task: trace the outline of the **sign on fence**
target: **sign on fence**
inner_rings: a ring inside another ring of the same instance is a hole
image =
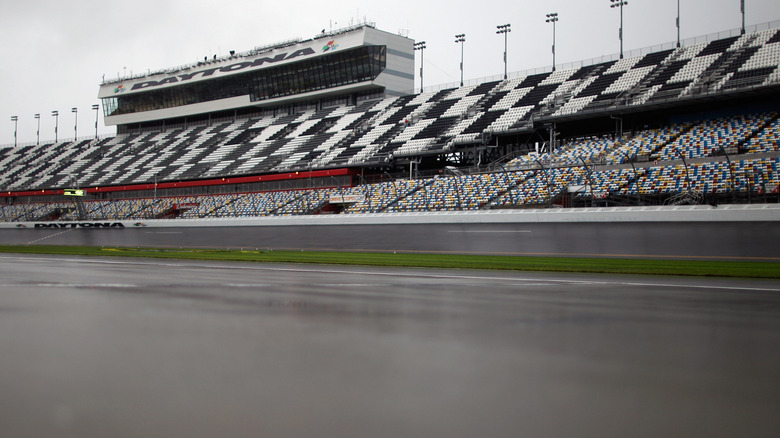
[[[330,195],[329,199],[329,203],[334,204],[346,204],[359,203],[364,201],[365,196],[361,195]]]

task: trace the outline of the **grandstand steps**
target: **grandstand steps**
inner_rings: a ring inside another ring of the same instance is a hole
[[[394,152],[396,148],[400,146],[400,143],[393,143],[392,141],[404,128],[403,124],[390,125],[390,128],[377,138],[370,149],[367,148],[373,156],[388,156]],[[365,157],[370,161],[370,155]]]
[[[497,157],[487,164],[487,168],[492,170],[499,171],[506,171],[505,165],[509,164],[509,162],[519,156],[519,150],[513,149],[502,155]],[[522,152],[527,152],[529,151],[523,148]]]
[[[339,121],[341,117],[324,117],[318,120],[313,120],[314,124],[308,128],[308,129],[301,133],[302,136],[313,136],[319,134],[323,134],[332,127]]]
[[[270,157],[265,157],[263,161],[256,166],[254,173],[267,173],[281,162],[284,158],[280,156],[273,157],[269,156]]]
[[[641,186],[641,181],[647,178],[648,169],[637,169],[639,170],[632,169],[631,175],[621,184],[618,185],[618,192],[621,193],[625,192],[629,194],[633,192],[639,193],[637,188]],[[632,189],[633,186],[637,189]]]
[[[352,158],[347,163],[357,165],[361,163],[369,163],[373,159],[378,161],[383,159],[376,155],[383,145],[382,138],[391,130],[395,127],[392,125],[381,125],[368,131],[348,147],[351,149],[357,149]]]
[[[32,175],[38,174],[40,170],[47,165],[42,164],[29,166],[19,165],[10,166],[6,167],[12,169],[10,172],[6,171],[7,179],[10,183],[9,186],[20,185],[23,187],[27,185],[27,181],[32,179]],[[34,188],[38,188],[36,181]]]
[[[291,205],[296,204],[303,200],[304,201],[309,200],[306,198],[307,194],[302,192],[295,192],[295,195],[290,199],[283,200],[283,202],[279,204],[274,207],[269,211],[269,215],[277,215],[281,211],[287,207]]]
[[[148,168],[144,169],[140,169],[144,172],[136,177],[136,180],[145,181],[152,181],[155,183],[162,181],[163,179],[159,176],[165,168],[156,166]]]
[[[488,130],[488,127],[506,113],[509,108],[504,108],[509,106],[507,102],[501,103],[510,93],[508,81],[494,81],[481,84],[474,88],[462,101],[469,105],[448,121],[448,129],[441,130],[434,142],[439,145],[445,145],[451,141],[455,144],[476,144],[482,141],[482,133]],[[462,123],[466,120],[470,123]]]
[[[760,134],[765,130],[769,128],[779,120],[780,120],[780,115],[777,113],[770,113],[766,118],[761,118],[756,129],[751,130],[735,144],[737,153],[745,152],[749,143],[753,140],[759,137]]]
[[[348,146],[344,147],[334,148],[328,152],[328,154],[323,156],[322,160],[317,160],[318,163],[324,163],[317,167],[325,167],[325,165],[330,165],[336,167],[347,166],[355,155],[359,153],[362,148],[358,147],[351,147]]]
[[[361,114],[354,112],[350,112],[343,119],[336,122],[329,130],[334,135],[326,141],[312,150],[310,154],[303,158],[303,161],[308,160],[314,168],[343,165],[348,161],[348,157],[352,156],[359,151],[362,147],[354,148],[353,145],[368,132],[369,128],[368,121],[378,112],[368,112]],[[363,104],[367,108],[373,107],[374,103],[370,105]]]
[[[665,59],[659,67],[655,78],[650,84],[654,90],[643,102],[648,102],[673,99],[679,97],[691,84],[694,78],[689,78],[682,74],[687,66],[692,64],[691,60],[685,58],[687,50],[681,48],[673,51],[670,56]]]
[[[213,177],[228,176],[222,171],[232,164],[232,161],[222,161],[222,160],[212,165],[203,173],[203,177]]]
[[[546,97],[559,86],[560,81],[551,81],[553,74],[552,72],[545,72],[527,76],[515,88],[528,88],[531,90],[524,95],[522,99],[514,104],[516,106],[523,106],[529,103],[537,103]]]
[[[118,202],[113,203],[114,209],[113,216],[117,219],[149,218],[155,217],[154,208],[155,205],[161,202],[161,200],[141,199],[142,200],[137,200],[138,202],[122,205],[123,209],[119,209],[120,206]]]
[[[313,161],[313,167],[323,167],[335,165],[333,161],[344,151],[354,147],[359,150],[353,155],[366,151],[360,156],[366,159],[370,159],[369,155],[375,152],[396,135],[398,131],[394,129],[420,105],[407,106],[414,96],[405,96],[398,98],[389,98],[373,103],[370,107],[376,112],[362,117],[351,114],[350,122],[341,132],[346,131],[341,137],[340,141],[333,145]]]
[[[597,99],[602,92],[614,82],[622,73],[607,74],[607,72],[616,62],[608,62],[581,68],[566,76],[567,80],[563,82],[547,97],[540,102],[530,116],[537,118],[570,114],[581,110]]]
[[[234,205],[239,204],[240,198],[235,195],[224,195],[220,198],[220,202],[215,202],[211,205],[206,206],[202,202],[197,209],[190,210],[188,213],[193,214],[198,218],[211,217],[226,217],[230,216],[229,210],[234,207]]]
[[[281,156],[283,159],[295,151],[305,143],[308,139],[301,136],[290,136],[292,137],[281,139],[270,146],[268,151],[270,156]]]
[[[297,130],[301,125],[301,123],[294,122],[287,125],[275,125],[282,127],[265,140],[270,143],[289,137],[293,137],[289,134],[291,134]]]
[[[285,127],[284,125],[271,125],[258,136],[253,142],[256,142],[252,148],[241,158],[244,162],[238,168],[256,168],[259,163],[263,162],[263,168],[270,169],[278,164],[284,158],[279,155],[291,150],[297,145],[301,144],[303,139],[300,137],[288,137],[287,135],[296,130],[302,124],[298,123],[294,123]],[[290,141],[294,141],[291,145],[287,145]]]
[[[208,165],[199,163],[191,163],[180,167],[179,169],[169,176],[169,178],[179,180],[190,180],[202,178],[203,176],[210,168]]]
[[[761,153],[774,152],[779,149],[780,125],[780,118],[778,118],[778,113],[773,113],[770,115],[771,121],[766,124],[759,133],[748,141],[744,146],[743,152],[748,153]]]
[[[648,161],[655,161],[661,159],[660,155],[662,151],[668,148],[676,142],[681,137],[695,128],[695,125],[691,124],[683,124],[678,126],[678,129],[673,132],[672,135],[666,138],[661,143],[654,143],[654,147],[642,155],[648,156]]]
[[[490,203],[490,208],[519,207],[533,203],[528,201],[532,199],[531,193],[535,192],[537,186],[546,186],[547,171],[537,170],[528,171],[525,178],[518,180],[516,184],[504,191],[505,192]]]
[[[653,69],[634,87],[626,91],[623,95],[624,101],[629,105],[640,105],[646,103],[656,92],[662,88],[666,80],[672,77],[679,69],[678,65],[673,63],[675,50],[672,49],[649,54],[642,58],[636,66],[649,67]],[[673,74],[667,69],[671,65],[674,70]]]
[[[394,117],[397,112],[402,108],[411,100],[413,96],[406,96],[402,97],[385,99],[379,103],[375,107],[378,112],[366,122],[369,128],[378,126],[395,124],[401,122],[408,113],[402,114],[399,118],[398,116]],[[391,120],[389,119],[395,117]]]
[[[231,145],[234,148],[220,159],[222,163],[228,163],[226,167],[223,168],[223,175],[227,176],[232,174],[240,164],[246,161],[246,157],[250,154],[250,150],[255,146],[249,141]],[[251,135],[256,135],[256,132]]]
[[[258,136],[266,127],[259,127],[257,128],[248,128],[242,131],[237,132],[235,136],[227,140],[225,146],[243,145],[252,142],[254,138]]]
[[[505,179],[503,189],[486,199],[479,207],[479,209],[491,209],[497,207],[497,201],[504,197],[508,198],[510,205],[515,205],[513,194],[513,190],[517,190],[519,185],[523,184],[531,177],[532,173],[530,172],[502,172]]]
[[[744,46],[740,42],[741,37],[730,37],[710,43],[703,53],[718,53],[720,55],[700,77],[697,83],[697,93],[708,93],[720,90],[726,82],[741,65],[745,60],[740,61],[742,53],[740,50],[731,48]],[[748,37],[755,38],[755,34],[747,34]],[[738,61],[740,65],[736,65]]]
[[[626,105],[626,93],[635,87],[655,68],[652,66],[639,64],[645,56],[641,55],[636,57],[620,59],[604,72],[607,73],[620,73],[620,77],[604,90],[604,93],[613,96],[613,105]]]
[[[457,104],[458,100],[452,99],[445,99],[437,102],[420,115],[421,119],[406,129],[393,141],[403,142],[394,154],[398,156],[413,156],[438,153],[451,137],[445,134],[464,116],[465,110],[459,114],[455,112],[452,116],[445,116]],[[451,94],[452,90],[445,90],[447,94]]]
[[[287,146],[288,150],[279,149],[276,154],[289,154],[285,159],[278,167],[280,169],[303,169],[309,167],[313,167],[314,160],[328,153],[334,145],[342,138],[338,135],[341,131],[337,133],[321,132],[305,137],[300,137],[301,141],[297,144],[292,140]]]
[[[208,154],[212,152],[207,149],[202,147],[188,147],[186,153],[178,155],[179,156],[174,158],[170,164],[172,166],[181,166],[189,164],[192,164],[197,161],[198,158]]]
[[[221,163],[226,155],[228,155],[234,151],[240,145],[234,144],[229,144],[228,142],[224,142],[218,145],[217,145],[215,149],[211,150],[209,154],[205,157],[203,157],[201,161],[207,163]],[[230,136],[227,133],[226,136]]]
[[[122,178],[118,178],[116,182],[118,184],[128,184],[137,183],[145,181],[142,177],[148,170],[141,168],[133,168],[126,171]]]
[[[410,130],[409,134],[404,133],[395,138],[393,142],[396,147],[395,156],[415,156],[439,153],[449,141],[452,138],[447,133],[460,118],[458,117],[449,117],[438,119],[427,119],[416,125],[417,129]]]
[[[67,215],[76,209],[75,207],[57,207],[47,211],[43,214],[33,219],[34,222],[54,221],[58,220],[63,217]]]
[[[208,138],[203,141],[193,143],[193,147],[201,148],[209,150],[212,153],[222,145],[226,143],[230,135],[230,132],[222,132],[218,132],[213,134]]]
[[[767,82],[771,75],[776,72],[780,63],[780,57],[776,46],[772,48],[765,46],[766,40],[773,34],[765,32],[745,34],[729,49],[735,52],[731,57],[729,64],[726,68],[724,77],[720,82],[722,89],[729,90],[757,86]],[[775,56],[768,56],[773,51]]]
[[[350,130],[340,130],[333,133],[329,133],[323,134],[323,140],[313,142],[314,147],[301,161],[301,167],[321,168],[338,164],[333,162],[335,158],[339,156],[342,150],[350,149],[348,140],[351,134]],[[351,149],[356,151],[360,149]]]
[[[396,101],[395,106],[403,105],[396,111],[383,118],[381,125],[392,125],[391,129],[385,129],[383,134],[375,142],[386,142],[380,149],[373,148],[369,149],[379,155],[388,155],[392,153],[399,156],[412,156],[419,152],[421,144],[428,143],[433,140],[421,140],[418,136],[430,125],[439,120],[437,119],[455,104],[455,100],[447,100],[443,98],[452,93],[452,88],[434,93],[427,93],[421,94],[410,100],[400,98]],[[432,135],[429,131],[422,135]],[[417,137],[413,143],[412,140]]]
[[[262,149],[267,143],[271,141],[275,138],[284,135],[285,125],[279,124],[271,124],[266,127],[261,131],[258,134],[250,143],[255,145],[257,149]],[[290,126],[290,130],[295,128],[291,127]]]
[[[307,199],[306,203],[302,205],[290,214],[301,215],[311,215],[322,214],[323,212],[327,212],[331,213],[335,211],[333,206],[329,203],[329,198],[330,194],[340,191],[343,193],[343,191],[338,189],[323,189],[315,192],[311,191],[307,191],[306,198]]]
[[[399,203],[403,200],[412,196],[416,193],[422,190],[427,190],[428,187],[433,184],[435,180],[432,178],[421,183],[411,185],[408,190],[399,194],[397,191],[397,186],[394,186],[396,192],[394,197],[389,199],[385,204],[375,207],[377,212],[381,213],[390,211]]]
[[[90,166],[84,169],[81,173],[83,180],[82,184],[87,185],[102,184],[102,182],[108,178],[107,174],[113,174],[115,169],[129,159],[127,156],[116,159],[110,156],[105,156],[103,158],[93,162]],[[101,178],[93,178],[99,174],[104,176]]]
[[[503,81],[493,81],[480,84],[471,91],[467,96],[479,96],[478,100],[469,108],[469,110],[485,112],[490,109],[491,104],[490,99],[491,93],[495,91],[500,90],[505,93],[509,91],[503,91],[502,87]]]

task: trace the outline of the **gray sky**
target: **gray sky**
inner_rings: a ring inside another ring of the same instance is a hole
[[[294,38],[310,39],[323,28],[338,28],[363,20],[376,23],[377,28],[394,33],[405,32],[415,41],[426,41],[424,78],[426,86],[459,81],[460,47],[453,36],[465,32],[464,67],[466,80],[503,74],[503,36],[496,34],[496,25],[510,23],[508,67],[509,72],[551,66],[552,26],[545,22],[545,13],[559,12],[556,41],[558,65],[618,53],[619,10],[609,8],[610,0],[487,0],[483,1],[399,0],[378,2],[353,0],[296,0],[285,3],[263,0],[82,0],[70,1],[35,0],[5,2],[0,19],[2,53],[5,59],[0,66],[0,117],[0,145],[13,144],[14,123],[9,118],[18,116],[18,143],[35,142],[37,125],[33,114],[41,113],[41,141],[54,139],[54,109],[59,111],[59,139],[73,138],[75,118],[70,108],[78,107],[78,137],[94,136],[95,113],[92,109],[103,75],[110,80],[124,73],[137,73],[192,63],[206,56],[227,54],[231,49],[241,53],[257,46]],[[676,41],[677,0],[631,0],[624,8],[624,51]],[[738,28],[741,24],[740,0],[681,0],[682,39]],[[746,0],[746,22],[748,26],[780,19],[778,0]],[[102,126],[102,112],[98,128],[101,135],[115,133],[115,128]],[[419,89],[419,60],[414,74]]]

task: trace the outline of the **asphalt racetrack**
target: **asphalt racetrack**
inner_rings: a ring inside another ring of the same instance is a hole
[[[131,226],[121,229],[44,228],[0,229],[0,244],[13,245],[21,244],[195,248],[241,248],[287,250],[378,251],[580,257],[597,257],[780,261],[780,229],[775,222],[682,222],[522,223],[459,223],[380,225],[326,225],[205,227],[189,226],[160,228]]]
[[[368,268],[2,254],[0,262],[0,419],[6,437],[231,437],[244,436],[303,437],[623,437],[776,437],[780,420],[780,283],[756,280]]]

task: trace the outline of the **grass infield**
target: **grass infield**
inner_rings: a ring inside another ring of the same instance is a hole
[[[507,256],[370,252],[343,252],[201,249],[185,249],[106,247],[55,246],[32,245],[6,246],[0,245],[0,253],[52,254],[92,256],[111,256],[229,261],[278,263],[303,263],[432,268],[506,270],[596,273],[730,277],[780,278],[780,263],[751,261],[708,261],[649,259],[582,258]]]

